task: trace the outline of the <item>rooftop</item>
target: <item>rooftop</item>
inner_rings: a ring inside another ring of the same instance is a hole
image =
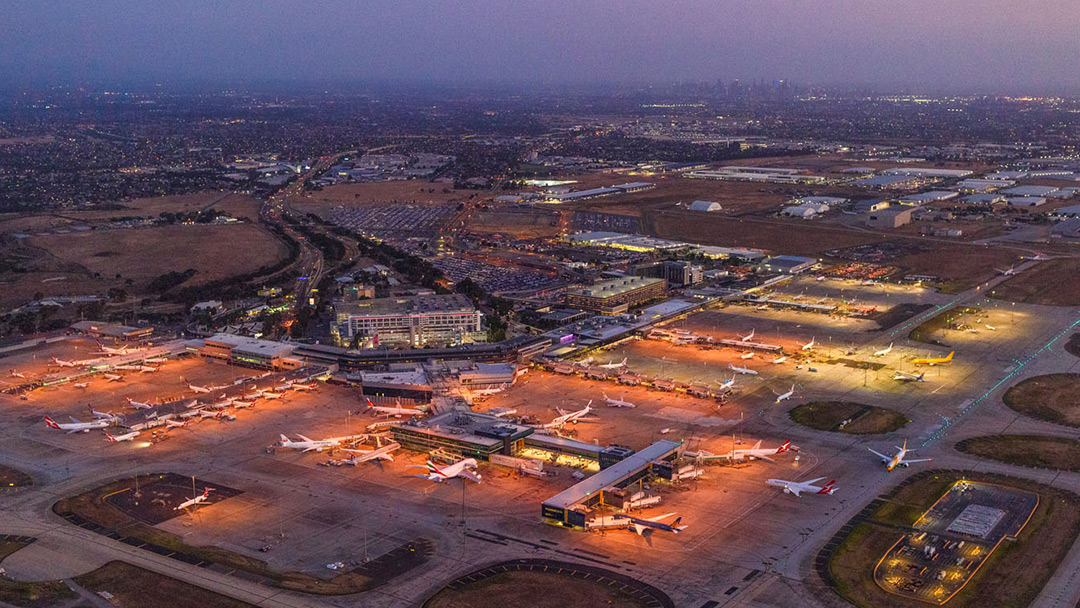
[[[632,291],[644,287],[663,282],[663,279],[644,277],[629,276],[616,279],[574,289],[567,290],[568,294],[590,297],[608,297]]]
[[[442,312],[451,313],[471,313],[477,311],[470,300],[461,294],[448,294],[446,295],[428,295],[382,298],[352,302],[339,302],[335,304],[335,311],[340,314],[348,314],[352,316],[376,316],[421,314]]]
[[[567,509],[581,502],[591,495],[615,485],[624,479],[642,470],[655,460],[663,458],[674,452],[681,444],[673,441],[661,440],[586,479],[545,501],[545,505]]]

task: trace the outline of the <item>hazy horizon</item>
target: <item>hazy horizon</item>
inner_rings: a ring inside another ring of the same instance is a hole
[[[786,78],[801,83],[929,92],[1058,94],[1080,92],[1080,74],[1074,69],[1080,43],[1067,24],[1080,22],[1080,3],[1052,0],[1022,12],[1014,0],[978,0],[885,2],[876,0],[821,0],[811,3],[788,0],[723,0],[659,5],[635,0],[614,5],[551,0],[526,4],[477,0],[444,5],[417,1],[309,4],[277,1],[215,3],[202,0],[171,6],[117,0],[98,4],[69,1],[6,3],[8,17],[0,26],[0,77],[11,90],[56,85],[166,82],[299,84],[381,82],[405,84],[442,83],[528,84],[633,84]]]

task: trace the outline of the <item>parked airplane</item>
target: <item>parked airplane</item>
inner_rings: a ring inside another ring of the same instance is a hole
[[[882,463],[886,465],[887,471],[891,472],[894,469],[899,466],[908,467],[910,463],[923,462],[931,461],[931,458],[922,459],[906,460],[907,453],[915,450],[906,448],[906,439],[901,447],[894,446],[898,451],[894,456],[890,457],[868,448],[869,451],[881,458]]]
[[[313,451],[320,452],[327,448],[332,449],[341,445],[341,440],[336,438],[321,440],[313,440],[302,435],[297,435],[301,441],[292,441],[285,434],[280,434],[280,443],[281,447],[293,449],[300,449],[304,453]]]
[[[382,460],[393,461],[392,452],[400,448],[400,444],[396,442],[392,442],[387,445],[371,450],[365,451],[349,449],[344,450],[355,454],[355,455],[343,461],[347,464],[354,465],[374,460]]]
[[[289,382],[289,387],[293,390],[302,392],[315,390],[318,388],[316,384],[306,384]]]
[[[105,433],[107,441],[115,443],[119,442],[132,441],[136,437],[140,435],[140,431],[131,431],[131,432],[114,436],[109,434],[108,432]]]
[[[992,326],[988,324],[984,324],[984,327],[989,330],[991,331],[995,331],[998,329],[994,326]]]
[[[284,393],[276,393],[268,391],[259,391],[256,396],[269,400],[273,400],[280,399],[284,397]]]
[[[151,358],[144,359],[143,363],[156,364],[162,364],[167,362],[169,360],[165,357],[155,357]]]
[[[669,513],[645,519],[635,517],[625,514],[613,514],[612,517],[617,520],[626,519],[629,523],[629,528],[633,529],[639,535],[644,536],[646,530],[659,530],[674,533],[678,533],[687,528],[685,525],[680,526],[681,517],[677,517],[674,521],[669,524],[661,523],[662,520],[675,515],[675,513]]]
[[[243,409],[252,407],[255,405],[254,401],[245,401],[238,399],[233,399],[231,404],[234,408],[239,409]]]
[[[734,390],[735,386],[735,376],[733,373],[730,380],[726,380],[722,382],[717,382],[721,388],[729,391]]]
[[[799,482],[776,479],[768,479],[765,483],[770,486],[782,488],[785,493],[793,494],[799,498],[803,492],[818,494],[832,495],[838,489],[834,486],[835,480],[829,482],[823,487],[816,486],[814,484],[826,478],[823,477],[803,482]]]
[[[605,369],[618,369],[623,368],[627,366],[627,358],[624,358],[621,362],[617,363],[612,363],[602,364],[597,367]]]
[[[423,478],[440,483],[455,477],[459,477],[471,480],[477,483],[481,483],[481,474],[474,472],[478,462],[472,458],[466,458],[451,465],[440,468],[429,460],[425,465],[408,465],[408,468],[422,468],[427,469],[428,474],[419,474],[413,475],[414,477]]]
[[[1005,276],[1010,276],[1018,274],[1019,271],[1014,268],[1016,267],[1011,267],[1005,270],[994,268],[997,272]]]
[[[54,364],[63,367],[75,367],[76,363],[71,361],[67,361],[61,360],[54,356],[51,359]]]
[[[779,403],[786,400],[790,399],[794,395],[795,389],[794,383],[791,388],[788,392],[782,394],[778,394],[775,403]]]
[[[88,387],[89,386],[89,382],[84,382],[80,383],[74,383],[72,386],[76,388],[84,389]]]
[[[142,365],[137,366],[140,373],[153,373],[159,371],[160,368],[151,366]]]
[[[954,355],[954,351],[949,353],[946,357],[936,358],[922,358],[913,360],[913,364],[918,365],[926,364],[932,366],[951,362]]]
[[[585,416],[592,413],[591,399],[583,409],[571,412],[566,412],[560,408],[556,408],[560,415],[552,420],[550,423],[540,425],[536,428],[546,429],[561,428],[567,423],[571,423],[575,424]]]
[[[88,409],[92,416],[97,419],[102,420],[107,420],[111,422],[119,421],[119,417],[115,415],[110,412],[100,412],[93,409],[92,406],[88,405]]]
[[[875,352],[870,356],[874,357],[885,356],[891,353],[893,349],[894,344],[890,342],[890,345],[886,348]]]
[[[749,352],[745,352],[740,355],[740,359],[745,360],[751,359],[754,358],[755,354],[753,351],[747,351]]]
[[[211,388],[207,387],[193,385],[189,382],[185,380],[185,383],[189,389],[197,394],[203,393],[207,393],[211,392]]]
[[[812,338],[810,342],[805,344],[799,343],[802,351],[812,351],[816,343],[816,338]]]
[[[772,363],[775,364],[781,364],[787,361],[788,357],[783,355],[778,357],[773,358]]]
[[[208,493],[213,489],[208,487],[204,489],[204,494],[185,501],[175,508],[174,510],[184,510],[190,507],[196,506],[208,500]]]
[[[692,458],[700,461],[721,460],[758,459],[770,462],[776,462],[772,457],[792,450],[790,439],[776,448],[761,448],[762,441],[760,439],[752,448],[736,449],[734,448],[729,452],[721,454],[715,454],[702,450],[698,451]]]
[[[757,371],[744,367],[736,366],[730,363],[729,362],[728,368],[734,372],[741,374],[748,375],[758,375]]]
[[[907,382],[924,382],[925,371],[917,375],[902,371],[903,370],[897,370],[893,378],[894,381]]]
[[[17,371],[15,369],[11,369],[9,373],[11,377],[14,377],[21,378],[25,379],[25,374]]]
[[[107,374],[103,374],[103,378],[110,382],[116,382],[123,381],[123,376],[116,374],[109,374],[105,373]]]
[[[403,415],[412,416],[421,415],[425,412],[419,409],[402,407],[398,405],[392,406],[376,406],[368,398],[367,401],[368,410],[373,414],[381,414],[389,416],[399,417]]]
[[[495,394],[503,392],[507,388],[507,384],[503,384],[497,387],[482,389],[470,389],[470,392],[474,394],[479,396],[483,396]]]
[[[97,342],[99,349],[99,354],[103,354],[107,356],[125,355],[133,352],[137,352],[141,349],[127,347],[113,348],[105,346],[101,342]]]
[[[81,422],[73,417],[68,417],[73,421],[70,423],[57,423],[47,416],[44,419],[48,427],[65,431],[69,434],[80,432],[87,433],[93,429],[103,429],[111,425],[109,420],[100,419],[88,422]]]
[[[149,403],[143,402],[134,401],[129,397],[125,396],[128,405],[136,409],[152,409],[153,405]]]
[[[1035,256],[1028,258],[1029,260],[1038,261],[1043,261],[1051,259],[1040,252],[1038,252]]]
[[[752,328],[751,332],[745,336],[739,336],[739,340],[742,342],[746,342],[752,340],[755,335],[756,331],[757,330]]]
[[[633,403],[622,399],[614,399],[607,396],[606,393],[603,393],[603,397],[607,403],[607,407],[630,408],[634,408],[637,406]]]

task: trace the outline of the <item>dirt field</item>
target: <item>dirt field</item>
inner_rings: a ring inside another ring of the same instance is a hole
[[[518,239],[526,239],[556,236],[561,232],[557,222],[553,225],[553,217],[545,214],[533,214],[492,211],[473,214],[467,228],[472,232],[498,234]]]
[[[118,561],[113,561],[98,569],[75,578],[77,583],[93,592],[107,592],[115,597],[113,603],[122,607],[159,608],[245,608],[253,605],[241,602],[187,583]]]
[[[658,236],[709,245],[756,248],[794,255],[817,255],[834,248],[848,247],[881,241],[881,236],[869,233],[862,233],[840,228],[832,228],[821,224],[741,219],[687,212],[674,212],[668,211],[656,215],[655,226]]]
[[[462,589],[446,589],[424,604],[424,608],[503,608],[511,606],[518,608],[568,608],[578,606],[616,606],[628,608],[644,607],[646,604],[619,591],[595,582],[551,573],[525,572],[510,572],[487,578]]]
[[[4,466],[0,466],[0,488],[7,487],[20,487],[32,485],[32,480],[30,476],[20,471]]]
[[[655,188],[638,192],[598,198],[559,207],[641,216],[647,210],[672,208],[678,203],[688,204],[696,200],[708,200],[722,204],[722,211],[713,213],[726,216],[742,214],[779,211],[783,204],[795,196],[800,190],[798,186],[714,180],[689,179],[678,175],[665,176],[627,177],[606,175],[596,183],[588,183],[589,179],[571,186],[575,190],[640,180],[655,183]]]
[[[252,271],[280,260],[286,253],[286,248],[264,230],[252,224],[233,225],[177,225],[154,228],[93,231],[88,233],[41,236],[28,239],[28,246],[46,251],[52,258],[84,269],[83,274],[101,273],[102,278],[111,278],[118,274],[125,279],[133,279],[137,284],[148,281],[164,273],[194,268],[200,271],[187,284],[195,285]]]
[[[1080,441],[1066,438],[1034,435],[997,435],[991,436],[970,438],[957,443],[956,448],[961,452],[989,459],[1016,465],[1072,471],[1080,471]]]
[[[1010,408],[1028,416],[1067,426],[1080,427],[1080,402],[1076,397],[1080,392],[1080,374],[1063,374],[1039,376],[1025,380],[1010,388],[1003,397],[1004,403]]]
[[[305,211],[318,207],[349,206],[396,203],[416,205],[431,204],[441,204],[453,201],[475,200],[488,197],[488,192],[477,190],[454,190],[450,184],[432,183],[422,180],[380,182],[345,184],[326,187],[321,191],[313,192],[302,198],[290,199],[290,204]]]
[[[864,522],[855,526],[830,557],[828,571],[836,583],[835,590],[855,606],[879,608],[915,608],[926,604],[887,593],[880,588],[873,579],[874,566],[902,534],[893,525],[909,526],[954,482],[962,478],[999,484],[1040,494],[1040,504],[1016,541],[1007,541],[995,551],[967,586],[946,605],[955,608],[986,606],[1028,606],[1054,572],[1080,531],[1080,497],[1070,492],[1020,479],[966,472],[937,470],[921,472],[891,497]]]
[[[1015,302],[1055,306],[1080,306],[1080,260],[1072,259],[1056,259],[1038,263],[1035,267],[1011,277],[996,287],[991,293],[997,298]]]
[[[61,582],[57,581],[39,582],[28,583],[11,581],[4,577],[0,577],[0,602],[11,605],[27,608],[49,608],[65,605],[65,600],[71,600],[77,596]],[[0,541],[0,561],[26,546],[25,543],[5,539]]]
[[[891,432],[899,429],[906,425],[908,421],[904,415],[889,409],[848,402],[830,401],[826,402],[812,402],[795,407],[789,413],[792,420],[805,426],[819,430],[858,434],[874,434]],[[851,421],[840,427],[845,420]]]

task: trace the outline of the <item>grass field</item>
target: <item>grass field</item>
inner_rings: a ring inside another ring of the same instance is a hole
[[[891,432],[899,429],[906,425],[908,420],[903,414],[889,409],[849,402],[837,401],[824,401],[802,404],[789,411],[789,416],[794,422],[813,429],[854,434],[875,434]],[[851,420],[841,428],[840,425],[846,420]]]
[[[303,211],[310,211],[314,207],[354,206],[397,203],[414,205],[439,204],[455,201],[475,200],[487,197],[488,191],[472,190],[454,190],[451,184],[431,183],[424,180],[408,180],[334,185],[298,198],[290,198],[290,204]]]
[[[1027,379],[1008,389],[1003,397],[1004,403],[1012,409],[1026,415],[1058,424],[1075,427],[1080,427],[1080,387],[1080,374],[1066,374],[1062,373],[1039,376]]]
[[[864,521],[854,526],[829,557],[828,572],[835,584],[834,589],[849,602],[862,608],[914,608],[928,604],[886,593],[873,580],[873,570],[878,561],[903,533],[896,526],[908,527],[947,490],[951,484],[961,479],[999,484],[1040,494],[1040,503],[1016,541],[1005,541],[991,556],[968,585],[946,605],[957,608],[993,606],[997,608],[1019,608],[1030,605],[1067,554],[1080,531],[1080,496],[1067,491],[1019,479],[987,474],[973,474],[968,472],[932,470],[919,473],[903,485]]]
[[[1080,306],[1080,259],[1056,259],[1037,263],[1034,267],[1009,278],[994,288],[991,295],[1003,300],[1023,303],[1056,306]]]
[[[45,608],[54,606],[62,600],[74,598],[75,594],[66,586],[62,583],[57,581],[43,582],[18,582],[9,580],[4,577],[0,577],[0,603],[8,604],[26,608]],[[27,545],[5,540],[0,542],[0,561]]]
[[[486,578],[460,589],[444,589],[424,604],[423,608],[567,608],[581,606],[617,606],[621,608],[644,608],[644,603],[618,590],[591,580],[584,580],[554,573],[512,571]]]
[[[270,234],[253,224],[230,225],[177,225],[140,229],[101,230],[78,234],[36,236],[28,239],[30,246],[43,250],[60,261],[80,266],[89,274],[100,273],[103,278],[112,278],[119,273],[123,279],[132,278],[137,284],[150,280],[164,273],[194,268],[200,271],[187,283],[194,285],[249,272],[278,261],[286,255],[286,249]]]
[[[914,341],[930,344],[944,345],[944,335],[940,339],[934,335],[942,331],[952,323],[959,320],[964,314],[977,315],[980,309],[971,307],[949,309],[935,316],[914,328],[908,333],[908,338]]]
[[[983,458],[1016,465],[1072,471],[1080,471],[1080,441],[1062,437],[1030,435],[995,435],[965,439],[956,444],[956,450]]]
[[[1,465],[0,466],[0,488],[11,487],[22,487],[32,485],[32,480],[30,476],[20,471]]]
[[[95,593],[104,591],[114,596],[113,603],[121,607],[158,608],[247,608],[253,606],[175,579],[133,566],[124,562],[114,561],[107,564],[98,569],[75,578],[76,583]]]

